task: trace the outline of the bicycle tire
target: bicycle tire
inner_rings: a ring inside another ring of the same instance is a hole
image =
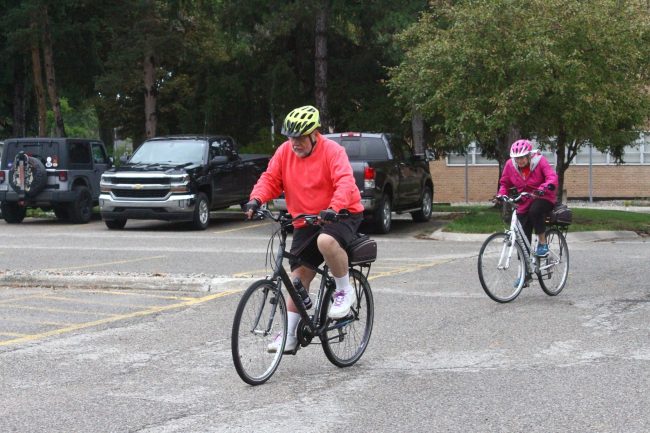
[[[539,269],[537,276],[543,291],[550,296],[556,296],[562,291],[566,284],[568,276],[569,266],[569,254],[568,245],[564,236],[561,231],[556,228],[549,228],[546,233],[546,238],[549,249],[549,253],[547,257],[539,259]]]
[[[325,355],[331,363],[339,367],[348,367],[356,363],[361,357],[367,348],[370,338],[374,321],[374,301],[370,285],[365,277],[360,271],[351,268],[349,272],[350,282],[356,293],[357,298],[351,309],[351,317],[339,320],[327,319],[327,329],[320,337]],[[332,284],[326,293],[324,300],[323,311],[327,312],[333,300],[333,296],[336,289]]]
[[[238,374],[243,381],[251,385],[259,385],[265,383],[275,372],[281,360],[287,337],[287,315],[286,302],[279,286],[276,282],[265,279],[254,282],[243,294],[238,306],[234,317],[231,338],[231,346],[234,365]],[[282,334],[281,350],[272,353],[268,352],[267,347],[277,333]]]
[[[525,283],[526,265],[524,255],[521,247],[516,241],[514,244],[514,250],[517,254],[511,256],[509,266],[504,269],[499,269],[499,264],[504,248],[509,248],[509,236],[504,233],[496,233],[489,236],[484,242],[480,250],[478,260],[478,269],[479,279],[483,289],[488,296],[493,300],[500,303],[506,303],[512,301],[520,294]]]

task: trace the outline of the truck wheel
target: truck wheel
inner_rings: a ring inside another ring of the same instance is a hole
[[[9,185],[18,193],[24,192],[26,196],[34,196],[41,192],[45,187],[47,183],[47,172],[45,167],[39,159],[31,157],[21,152],[15,158],[13,166],[9,172]],[[24,188],[21,190],[20,181],[20,176],[19,165],[22,160],[24,168]]]
[[[2,212],[2,216],[6,222],[12,224],[21,223],[25,217],[26,213],[26,207],[19,206],[16,202],[4,202],[0,204],[0,208]]]
[[[381,199],[378,207],[374,216],[374,231],[377,233],[385,234],[389,232],[391,227],[392,219],[392,211],[391,200],[390,195],[384,194]]]
[[[105,224],[106,225],[108,229],[122,229],[125,227],[127,220],[125,219],[117,219],[115,220],[104,220]]]
[[[210,217],[210,208],[209,203],[207,197],[204,193],[197,194],[195,206],[192,223],[193,227],[198,230],[204,230],[208,228]]]
[[[415,212],[411,212],[412,219],[416,222],[425,222],[430,220],[432,213],[432,203],[433,201],[431,192],[429,189],[425,189],[422,194],[420,208],[420,210]]]
[[[75,200],[69,205],[68,210],[69,217],[71,222],[77,224],[87,223],[90,221],[92,214],[92,197],[89,189],[84,186],[76,186],[72,189],[76,194]]]

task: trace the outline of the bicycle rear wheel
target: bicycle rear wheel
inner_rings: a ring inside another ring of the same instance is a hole
[[[324,352],[330,362],[339,367],[349,367],[358,361],[366,350],[371,335],[374,319],[374,302],[370,286],[365,276],[359,271],[355,269],[350,269],[350,283],[356,294],[356,299],[351,308],[351,313],[345,318],[337,320],[327,319],[327,330],[320,336]],[[327,312],[332,302],[335,287],[331,287],[327,292],[324,300],[323,311]]]
[[[538,279],[543,290],[548,296],[554,296],[558,294],[562,291],[566,284],[569,268],[569,254],[567,242],[563,234],[556,228],[549,228],[546,233],[546,238],[549,249],[549,253],[547,257],[539,259],[539,264]]]
[[[525,283],[525,272],[526,268],[525,257],[520,245],[516,242],[512,246],[508,236],[504,233],[495,233],[488,237],[480,249],[478,260],[478,273],[481,284],[486,294],[496,302],[504,303],[512,301],[519,295]]]
[[[264,279],[253,283],[242,296],[234,317],[231,339],[231,345],[233,360],[236,370],[242,380],[251,385],[258,385],[264,383],[273,375],[281,360],[286,341],[287,331],[287,316],[286,303],[279,285],[272,281]],[[281,349],[272,353],[268,351],[268,346],[278,334],[281,335]]]

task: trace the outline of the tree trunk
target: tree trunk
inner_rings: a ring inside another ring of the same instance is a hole
[[[322,129],[327,132],[332,132],[332,126],[329,117],[327,95],[327,71],[328,67],[327,58],[327,28],[329,9],[329,0],[321,0],[320,4],[317,11],[315,26],[315,99],[316,105],[320,112],[320,117]]]
[[[43,49],[47,87],[48,93],[54,114],[56,137],[66,137],[64,123],[61,111],[61,107],[56,85],[55,70],[53,60],[52,43],[47,6],[43,6],[41,16],[43,27],[43,31],[42,35],[43,41]]]
[[[38,109],[38,136],[43,137],[47,136],[46,125],[46,120],[47,110],[45,98],[45,91],[42,76],[42,67],[40,57],[40,50],[38,34],[39,30],[37,17],[33,15],[30,23],[31,33],[31,53],[34,88]]]
[[[156,135],[157,123],[157,113],[156,109],[157,99],[157,91],[155,77],[156,58],[151,49],[145,55],[143,64],[144,82],[144,98],[145,120],[145,134],[148,139]]]
[[[24,60],[22,56],[16,56],[14,64],[14,85],[13,108],[13,137],[25,137],[25,101],[26,97],[25,92],[25,79]]]
[[[558,180],[557,203],[562,203],[564,199],[564,182],[565,172],[568,167],[568,165],[565,160],[566,156],[566,139],[567,139],[565,131],[564,132],[563,127],[557,137],[556,159],[557,163],[556,168],[556,172],[558,176]]]
[[[422,115],[419,110],[414,110],[412,117],[412,128],[414,151],[417,154],[424,154],[424,123]]]

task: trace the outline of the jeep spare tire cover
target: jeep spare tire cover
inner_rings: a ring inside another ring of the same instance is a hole
[[[9,172],[9,182],[12,188],[18,193],[24,192],[28,196],[33,196],[39,193],[45,188],[47,181],[47,172],[45,167],[41,161],[36,158],[28,156],[23,152],[19,152],[14,159],[13,165]]]

